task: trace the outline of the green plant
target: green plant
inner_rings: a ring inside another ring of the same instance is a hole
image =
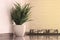
[[[22,6],[18,3],[17,3],[13,5],[15,6],[13,8],[12,6],[11,15],[12,20],[16,23],[14,24],[20,25],[27,21],[29,18],[30,12],[30,8],[31,10],[30,4],[26,4]]]

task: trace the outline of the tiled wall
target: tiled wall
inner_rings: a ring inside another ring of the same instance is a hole
[[[30,28],[41,29],[58,29],[60,32],[60,0],[30,0],[32,8],[31,12],[32,10],[31,15],[32,13],[31,18],[32,19],[34,20],[30,22],[30,27],[29,25]]]

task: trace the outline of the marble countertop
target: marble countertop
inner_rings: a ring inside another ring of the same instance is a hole
[[[26,35],[22,37],[15,37],[17,36],[10,34],[12,35],[8,34],[0,34],[0,40],[60,40],[60,36],[58,35],[29,35],[31,36],[27,35]]]

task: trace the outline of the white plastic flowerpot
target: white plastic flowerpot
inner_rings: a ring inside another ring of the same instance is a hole
[[[14,25],[14,29],[13,27],[14,30],[14,34],[16,34],[16,36],[24,36],[25,35],[25,31],[26,27],[23,23],[23,25]]]

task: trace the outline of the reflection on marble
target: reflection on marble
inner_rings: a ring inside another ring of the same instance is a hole
[[[23,37],[15,37],[14,40],[30,40],[29,36],[25,36]]]
[[[60,40],[60,36],[55,35],[57,36],[50,36],[46,35],[44,36],[30,36],[30,40]]]
[[[13,40],[13,35],[11,34],[0,34],[0,40]]]
[[[12,35],[8,35],[4,34],[5,35],[0,35],[0,40],[60,40],[60,35],[32,35],[28,36],[30,35],[26,35],[23,37],[17,37]]]
[[[15,37],[15,39],[13,40],[60,40],[60,36],[55,35],[57,36],[51,36],[45,35],[47,36],[31,36],[19,37]]]
[[[14,40],[25,40],[25,37],[15,37]]]
[[[0,40],[13,40],[13,37],[9,36],[11,37],[7,36],[6,37],[4,36],[0,36]]]

